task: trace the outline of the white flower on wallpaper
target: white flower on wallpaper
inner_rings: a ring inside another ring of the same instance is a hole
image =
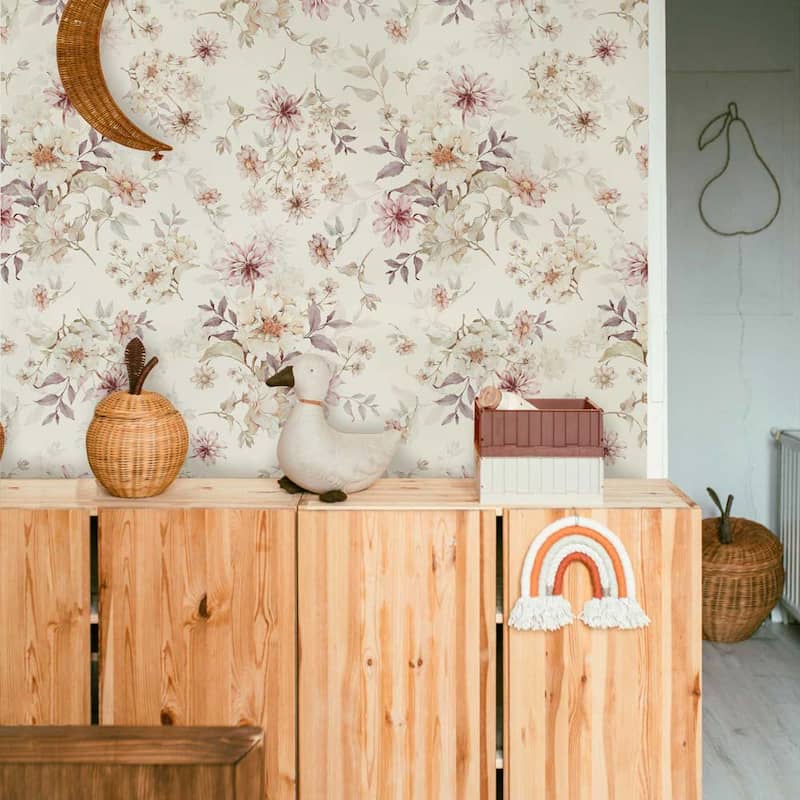
[[[175,146],[160,162],[105,140],[76,115],[58,80],[53,47],[62,2],[43,0],[3,10],[3,80],[0,416],[8,429],[4,474],[75,475],[87,472],[82,438],[98,398],[126,386],[120,355],[131,336],[140,335],[165,366],[153,384],[182,410],[192,435],[186,474],[255,475],[276,472],[276,438],[292,400],[264,380],[295,354],[316,350],[336,367],[327,402],[335,423],[365,429],[398,428],[405,436],[392,470],[395,474],[472,474],[472,401],[487,380],[523,395],[589,395],[605,408],[607,462],[617,474],[643,474],[646,442],[647,286],[646,200],[647,154],[647,4],[639,1],[436,0],[386,3],[369,0],[268,0],[157,4],[112,0],[104,29],[104,66],[123,106],[141,125]]]

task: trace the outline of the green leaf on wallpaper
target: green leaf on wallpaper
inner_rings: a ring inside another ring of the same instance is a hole
[[[522,238],[528,240],[528,235],[521,221],[517,218],[510,220],[510,227],[513,232]]]
[[[227,357],[243,363],[243,352],[240,346],[234,342],[222,340],[214,342],[206,348],[201,357],[201,361],[205,361],[217,357]]]
[[[112,231],[115,235],[123,239],[129,239],[128,235],[123,225],[120,221],[116,219],[112,219],[109,224]]]
[[[370,72],[368,68],[364,66],[358,66],[348,67],[345,72],[359,78],[370,78]]]
[[[98,187],[108,190],[110,185],[108,179],[97,173],[88,171],[84,172],[78,172],[72,179],[71,186],[73,191],[81,191],[91,187]]]
[[[488,172],[486,173],[479,173],[474,178],[472,183],[476,190],[482,190],[491,187],[498,187],[507,190],[510,185],[508,179],[501,174],[496,172]]]
[[[240,116],[245,113],[245,108],[240,104],[236,102],[229,96],[227,100],[227,105],[230,112],[232,116],[236,117]]]
[[[606,349],[601,357],[602,362],[617,357],[626,357],[631,358],[641,363],[645,363],[644,351],[639,343],[632,341],[618,341]]]
[[[349,88],[353,90],[358,97],[363,100],[368,101],[372,100],[378,97],[378,92],[374,90],[370,89],[361,88],[349,85],[344,88]]]

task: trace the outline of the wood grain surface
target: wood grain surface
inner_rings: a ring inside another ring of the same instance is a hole
[[[102,508],[237,508],[282,509],[296,508],[300,495],[289,495],[280,488],[274,479],[178,479],[161,494],[154,497],[131,499],[111,496],[93,479],[46,479],[0,480],[0,508],[83,508],[95,515]]]
[[[149,725],[258,725],[265,729],[265,798],[287,800],[295,796],[296,722],[295,512],[230,509],[130,510],[101,510],[99,514],[100,645],[100,724]]]
[[[474,511],[396,510],[392,511],[342,511],[326,514],[300,509],[298,535],[299,637],[299,712],[300,796],[304,800],[420,800],[464,800],[488,797],[494,781],[494,611],[495,514]]]
[[[701,797],[701,548],[699,509],[669,510],[578,510],[581,515],[598,520],[619,535],[632,560],[639,602],[652,621],[648,627],[634,631],[592,629],[577,621],[557,632],[504,630],[505,699],[504,774],[506,800],[528,797],[556,800],[695,800]],[[531,541],[546,525],[573,510],[507,510],[504,531],[506,572],[505,617],[519,595],[521,566]],[[588,571],[575,565],[566,572],[564,593],[577,614],[592,593]]]
[[[0,509],[0,725],[81,724],[90,722],[90,565],[89,546],[90,526],[88,512],[80,510],[46,510]]]
[[[50,800],[255,800],[263,794],[263,732],[258,728],[209,727],[205,728],[122,728],[116,727],[55,726],[0,728],[0,796],[6,800],[30,800],[35,797]]]
[[[271,479],[178,479],[161,495],[136,500],[136,508],[296,508],[299,504],[307,510],[350,511],[357,509],[390,510],[397,508],[462,509],[496,509],[494,504],[480,506],[477,483],[472,479],[428,478],[424,479],[387,478],[379,481],[365,491],[354,494],[343,504],[322,503],[315,495],[288,495]],[[84,508],[94,515],[102,508],[131,508],[131,500],[112,497],[92,479],[0,479],[0,508]],[[693,508],[695,504],[667,480],[629,479],[605,479],[603,508]]]

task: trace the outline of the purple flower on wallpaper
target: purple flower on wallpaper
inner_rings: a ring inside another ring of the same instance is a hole
[[[214,465],[219,458],[224,458],[223,451],[227,448],[220,440],[218,432],[206,430],[202,428],[198,428],[197,432],[191,437],[191,445],[192,449],[191,458],[197,458],[205,464]]]
[[[213,65],[223,55],[226,46],[220,42],[220,34],[202,29],[198,29],[191,38],[191,44],[194,56],[198,58],[204,63],[208,65]]]
[[[317,202],[304,187],[294,189],[284,202],[284,209],[295,223],[299,223],[304,219],[311,217],[316,206]]]
[[[98,372],[96,385],[95,396],[100,399],[112,393],[128,389],[128,381],[127,372],[122,365],[115,365],[104,371]]]
[[[615,32],[610,32],[601,28],[597,30],[596,34],[592,37],[590,42],[594,57],[599,58],[604,64],[611,65],[615,63],[617,58],[621,56],[625,48],[623,44],[619,41],[619,35]]]
[[[648,281],[648,253],[646,249],[636,243],[630,242],[625,247],[625,254],[620,269],[622,275],[623,283],[628,286],[636,286],[647,287]]]
[[[598,138],[601,127],[599,123],[600,116],[595,111],[578,111],[569,118],[568,126],[570,131],[577,141],[584,143],[590,138],[594,139]]]
[[[258,94],[261,105],[259,116],[269,122],[274,130],[280,132],[285,136],[291,132],[299,129],[302,116],[300,109],[300,103],[303,97],[289,94],[285,87],[280,86],[271,91],[259,90]]]
[[[448,72],[451,82],[444,92],[452,102],[453,106],[461,111],[462,122],[466,121],[467,116],[487,116],[496,109],[500,99],[498,94],[493,90],[493,81],[489,74],[485,72],[476,75],[469,67],[462,66],[459,72]]]
[[[411,199],[404,195],[398,195],[391,197],[387,193],[382,200],[374,202],[373,209],[377,215],[373,223],[373,231],[383,234],[383,243],[388,246],[393,244],[395,240],[406,241],[414,224],[414,214],[411,203]]]
[[[602,441],[604,453],[604,458],[607,464],[612,465],[616,463],[618,459],[623,458],[627,445],[621,441],[618,432],[606,431],[603,436]]]
[[[320,19],[324,20],[328,19],[330,7],[338,5],[338,0],[302,0],[302,8],[305,13],[310,16],[316,15]]]
[[[76,112],[63,86],[60,82],[54,82],[52,85],[44,89],[44,94],[49,104],[53,107],[61,110],[62,122],[65,122],[67,115]]]
[[[6,241],[9,237],[12,229],[16,223],[15,215],[12,206],[12,199],[5,193],[0,196],[0,236],[2,241]]]
[[[252,293],[255,289],[255,283],[268,275],[274,262],[259,242],[254,238],[244,245],[231,242],[222,259],[221,270],[226,277],[229,285],[239,285],[249,288]]]
[[[518,367],[512,367],[505,371],[497,373],[499,381],[499,388],[503,391],[515,393],[523,397],[530,397],[536,395],[541,389],[539,382],[523,369]]]

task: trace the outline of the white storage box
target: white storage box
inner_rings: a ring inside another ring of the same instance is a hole
[[[548,399],[532,398],[529,408],[518,410],[487,409],[475,404],[475,442],[480,501],[487,504],[540,505],[548,506],[595,505],[602,503],[602,491],[604,472],[602,433],[602,410],[588,399]]]

